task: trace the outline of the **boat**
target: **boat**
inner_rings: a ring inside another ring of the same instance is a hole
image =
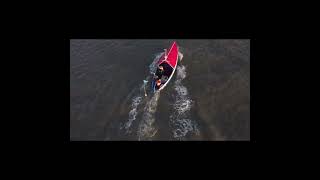
[[[157,67],[162,66],[163,66],[164,70],[164,71],[163,75],[161,79],[161,84],[160,88],[157,89],[156,86],[156,80],[157,79],[153,78],[151,87],[152,87],[153,92],[160,91],[164,89],[170,81],[172,78],[176,69],[178,60],[178,46],[176,42],[173,42],[168,52],[168,54],[166,49],[162,56],[161,56],[156,64]]]

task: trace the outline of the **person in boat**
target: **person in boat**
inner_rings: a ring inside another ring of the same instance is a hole
[[[159,89],[160,88],[162,84],[161,83],[161,79],[157,79],[159,80],[156,80],[156,89]]]
[[[162,78],[163,73],[164,75],[164,70],[163,66],[159,66],[157,69],[156,73],[155,74],[155,79],[157,79],[157,80]]]

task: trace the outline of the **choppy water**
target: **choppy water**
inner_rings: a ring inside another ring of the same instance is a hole
[[[151,72],[154,72],[155,63],[165,48],[169,47],[174,40],[86,40],[70,40],[70,140],[250,140],[250,40],[176,40],[179,46],[179,62],[174,76],[165,89],[159,93],[154,94],[150,93]],[[147,80],[146,92],[147,96],[145,95],[143,80]]]

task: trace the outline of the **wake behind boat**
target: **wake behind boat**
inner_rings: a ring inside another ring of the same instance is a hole
[[[169,82],[173,76],[177,66],[178,56],[178,47],[176,42],[173,42],[167,54],[167,50],[165,48],[165,53],[161,56],[156,64],[158,69],[157,68],[157,72],[155,73],[151,83],[152,91],[154,92],[163,90]]]

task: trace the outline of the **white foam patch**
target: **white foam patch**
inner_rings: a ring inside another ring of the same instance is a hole
[[[183,54],[180,52],[178,52],[178,55],[180,62],[183,58]]]
[[[177,79],[179,80],[183,80],[186,76],[186,67],[183,65],[179,65],[177,68]]]
[[[178,128],[174,129],[173,134],[174,138],[180,138],[186,136],[186,135],[188,132],[193,130],[193,127],[190,119],[178,119],[177,121],[176,119],[177,127]]]
[[[182,85],[180,84],[182,83],[176,83],[174,88],[178,94],[180,96],[184,96],[188,95],[188,91],[186,87]]]
[[[155,113],[157,108],[158,102],[160,96],[160,92],[158,90],[153,96],[147,103],[144,109],[144,113],[142,117],[142,121],[141,121],[139,126],[138,133],[139,140],[146,140],[149,138],[153,137],[156,133],[157,131],[153,125],[155,121]]]
[[[178,115],[184,114],[185,113],[191,109],[192,104],[192,100],[184,98],[182,99],[178,99],[174,105],[174,109],[177,111]]]
[[[188,132],[194,132],[197,136],[200,133],[196,123],[189,119],[180,119],[176,120],[176,127],[173,132],[174,139],[175,138],[180,140],[188,134]]]

